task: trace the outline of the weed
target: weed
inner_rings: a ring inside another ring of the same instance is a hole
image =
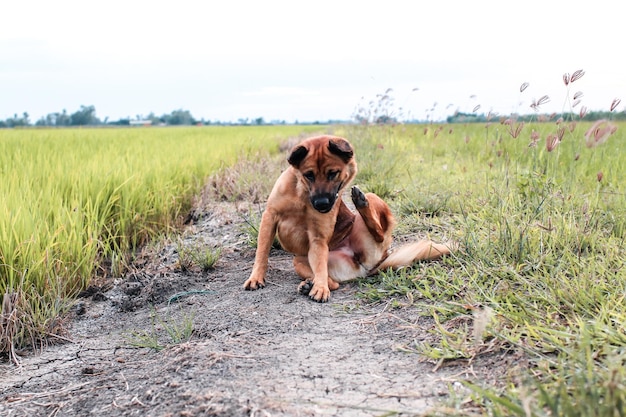
[[[192,270],[195,268],[200,268],[202,272],[206,272],[214,268],[222,253],[222,249],[218,247],[212,247],[202,242],[195,241],[192,243],[186,243],[182,237],[178,237],[176,244],[176,251],[178,255],[178,266],[182,272],[187,272]]]
[[[242,233],[244,233],[247,238],[247,242],[250,247],[256,248],[258,243],[258,237],[259,229],[261,221],[262,214],[251,211],[249,215],[243,217],[245,223],[242,228]],[[272,248],[277,249],[281,249],[280,243],[275,235],[272,245]]]
[[[178,262],[177,264],[181,271],[184,272],[190,271],[194,265],[192,253],[193,250],[184,243],[182,239],[178,239],[176,246],[176,252],[178,255]]]
[[[193,334],[193,324],[194,316],[185,315],[180,322],[173,319],[165,319],[158,314],[154,308],[151,314],[151,328],[148,330],[132,331],[127,336],[127,340],[130,346],[144,348],[149,348],[156,351],[160,351],[170,346],[186,342],[190,340]]]
[[[200,248],[193,252],[192,257],[195,263],[200,266],[200,267],[204,273],[214,268],[215,264],[219,259],[221,255],[221,248],[206,248],[202,249]]]

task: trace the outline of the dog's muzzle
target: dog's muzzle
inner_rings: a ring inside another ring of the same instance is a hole
[[[325,213],[329,212],[332,208],[336,200],[337,195],[329,194],[320,194],[322,195],[317,195],[311,198],[311,203],[314,209],[321,213]]]

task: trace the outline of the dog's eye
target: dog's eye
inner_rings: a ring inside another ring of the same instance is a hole
[[[327,179],[330,181],[334,180],[337,176],[339,172],[337,171],[329,171],[327,175]]]
[[[315,178],[314,173],[311,171],[304,173],[303,175],[308,181],[313,182],[314,182]]]

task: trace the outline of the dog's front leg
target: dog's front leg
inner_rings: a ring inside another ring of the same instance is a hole
[[[328,281],[328,259],[329,249],[327,243],[322,239],[315,239],[310,242],[308,257],[309,264],[313,272],[313,277],[312,286],[308,294],[311,299],[320,302],[327,302],[330,295],[330,291]],[[301,288],[305,287],[311,284],[306,282],[300,284]]]
[[[268,261],[270,249],[276,234],[276,230],[277,224],[274,216],[271,211],[266,209],[262,216],[261,223],[259,228],[254,266],[250,276],[245,282],[243,286],[245,290],[254,290],[265,287],[265,277],[268,267]]]

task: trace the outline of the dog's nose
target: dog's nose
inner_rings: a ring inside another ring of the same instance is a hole
[[[332,207],[334,202],[330,197],[326,196],[320,196],[313,199],[312,200],[312,204],[315,210],[320,211],[318,212],[324,213],[329,212]]]

